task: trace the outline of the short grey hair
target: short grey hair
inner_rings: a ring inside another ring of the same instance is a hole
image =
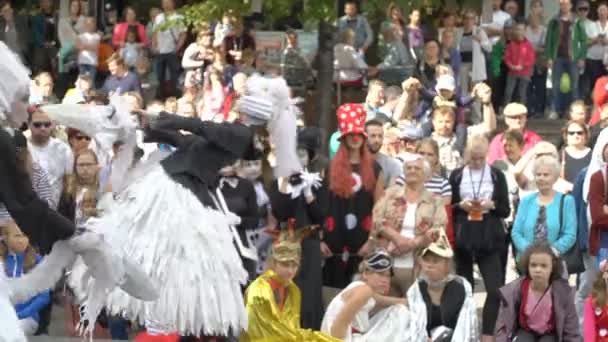
[[[559,178],[561,171],[561,167],[560,163],[556,157],[548,155],[544,155],[535,159],[533,166],[533,170],[534,176],[539,168],[545,166],[550,168],[554,175],[556,179]]]
[[[406,161],[402,164],[405,170],[406,165],[410,163],[417,162],[422,162],[423,168],[424,178],[428,180],[432,177],[433,171],[432,167],[428,161],[429,160],[427,160],[421,156],[420,157],[420,158],[414,160]]]

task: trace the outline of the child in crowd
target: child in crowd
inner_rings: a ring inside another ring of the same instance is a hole
[[[213,46],[218,47],[222,46],[225,37],[229,35],[232,32],[234,19],[232,13],[228,12],[222,16],[222,21],[216,24],[214,32],[214,37]]]
[[[608,288],[607,284],[608,278],[608,260],[604,260],[600,263],[599,270],[600,270],[594,283],[591,294],[586,300],[584,306],[584,316],[583,320],[584,324],[583,335],[585,342],[603,342],[608,341],[608,303],[607,299],[608,293]]]
[[[521,259],[521,268],[524,272],[523,276],[499,289],[501,304],[496,324],[495,338],[497,342],[516,341],[520,342],[535,341],[580,341],[579,326],[574,303],[573,292],[566,280],[562,278],[563,268],[563,263],[547,242],[537,242],[530,246],[524,253]]]
[[[137,76],[140,81],[142,92],[142,96],[145,103],[148,103],[156,98],[157,88],[158,90],[159,83],[158,79],[156,75],[152,70],[150,61],[145,55],[140,55],[138,58],[135,69]]]
[[[80,74],[88,74],[94,81],[96,75],[98,63],[98,53],[101,37],[97,30],[96,21],[94,17],[87,17],[85,20],[85,32],[79,35],[78,38],[77,47],[79,51],[78,57],[78,61]]]
[[[125,45],[121,48],[120,53],[121,56],[130,70],[135,70],[137,63],[139,57],[141,53],[141,43],[137,40],[139,40],[137,32],[134,27],[130,27],[127,32],[127,35]]]
[[[15,278],[20,277],[31,270],[40,262],[41,258],[30,244],[28,238],[12,220],[1,226],[0,225],[2,239],[0,243],[0,255],[6,274],[9,278]],[[40,311],[50,304],[50,289],[35,296],[29,300],[15,305],[15,309],[21,326],[26,335],[30,336],[35,334],[38,328],[40,317]]]
[[[514,91],[517,87],[518,103],[527,104],[527,91],[536,61],[536,54],[534,48],[525,35],[525,22],[517,22],[514,29],[513,39],[507,44],[505,52],[504,60],[508,70],[506,87],[505,91],[504,106],[510,103],[512,99]]]
[[[175,97],[170,97],[166,99],[164,103],[164,111],[168,112],[166,113],[171,113],[176,114],[177,112],[178,107],[177,102],[177,98]]]

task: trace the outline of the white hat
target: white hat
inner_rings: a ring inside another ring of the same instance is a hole
[[[454,77],[450,75],[445,74],[438,77],[436,87],[435,85],[435,89],[438,93],[441,90],[445,90],[454,91],[455,89],[455,81]]]
[[[527,107],[522,104],[514,102],[507,104],[503,110],[503,112],[504,116],[508,117],[513,116],[517,116],[524,115],[528,113]]]

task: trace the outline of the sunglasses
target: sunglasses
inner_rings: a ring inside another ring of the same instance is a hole
[[[572,136],[577,135],[581,136],[585,134],[584,133],[583,131],[568,131],[568,135]]]
[[[79,141],[86,140],[86,141],[90,141],[91,139],[92,138],[88,136],[78,135],[74,137],[76,138],[75,139]]]
[[[52,124],[51,122],[32,122],[32,126],[35,128],[39,128],[38,129],[43,127],[46,128],[50,128]]]

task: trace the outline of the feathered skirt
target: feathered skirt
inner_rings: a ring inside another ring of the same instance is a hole
[[[233,241],[226,216],[220,211],[204,206],[191,191],[170,178],[159,164],[137,181],[126,188],[99,218],[87,221],[87,228],[102,233],[113,250],[140,267],[157,287],[160,295],[156,301],[146,302],[133,298],[117,287],[101,299],[99,293],[91,291],[93,279],[89,277],[84,263],[77,261],[70,276],[70,284],[86,305],[102,300],[105,307],[113,314],[121,314],[157,330],[185,335],[237,335],[248,325],[241,288],[246,283],[247,275]]]

